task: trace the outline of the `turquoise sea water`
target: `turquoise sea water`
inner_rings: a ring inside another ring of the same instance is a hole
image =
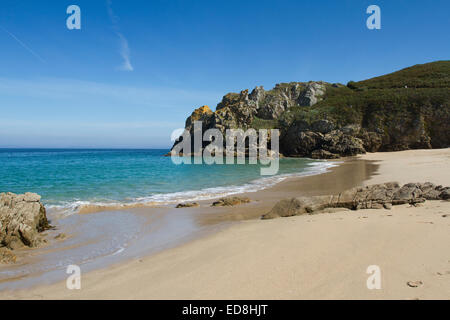
[[[62,280],[66,277],[65,267],[73,263],[82,266],[84,272],[160,250],[177,244],[204,231],[204,227],[197,225],[193,213],[188,210],[173,209],[175,202],[209,199],[244,192],[256,191],[273,185],[291,175],[310,175],[324,172],[332,163],[305,159],[280,159],[280,169],[277,176],[260,176],[260,165],[175,165],[169,157],[163,157],[169,150],[102,150],[0,149],[0,192],[12,192],[16,193],[35,192],[41,195],[51,222],[57,229],[48,231],[48,245],[27,259],[27,263],[0,269],[0,289],[20,286],[24,287],[44,281]],[[88,215],[74,214],[80,206],[87,204],[114,205],[137,202],[155,202],[171,206],[159,206],[151,210],[129,210],[109,211]],[[65,233],[69,237],[63,241],[52,240],[57,233]],[[18,277],[25,277],[19,281],[6,281]]]
[[[327,163],[304,159],[280,159],[280,168],[277,176],[265,177],[260,175],[260,165],[206,165],[175,165],[170,158],[162,156],[169,150],[153,149],[148,150],[38,149],[0,149],[0,192],[12,192],[16,193],[33,192],[40,194],[44,203],[50,207],[62,207],[73,209],[82,204],[109,204],[143,202],[154,202],[169,203],[181,201],[206,199],[246,191],[255,191],[274,184],[289,174],[311,174],[318,173],[326,168]]]

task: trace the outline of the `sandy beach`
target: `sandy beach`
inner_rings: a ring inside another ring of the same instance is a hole
[[[290,179],[268,189],[248,195],[253,201],[249,204],[228,208],[210,208],[205,205],[197,209],[199,223],[214,224],[224,221],[239,221],[215,233],[153,255],[83,274],[81,290],[68,290],[64,281],[22,290],[0,291],[0,299],[381,299],[450,299],[450,201],[429,201],[416,207],[408,205],[395,206],[391,209],[344,211],[266,220],[257,219],[282,198],[336,193],[352,187],[394,181],[402,183],[427,181],[446,186],[450,185],[450,149],[438,149],[366,154],[357,158],[347,159],[327,173],[316,176]],[[370,265],[379,266],[381,273],[381,289],[369,290],[365,284],[370,275],[365,272]],[[413,288],[407,284],[421,280],[421,285]]]

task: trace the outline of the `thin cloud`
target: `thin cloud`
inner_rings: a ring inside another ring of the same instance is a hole
[[[38,59],[42,62],[45,63],[45,60],[41,58],[38,54],[24,43],[19,39],[12,33],[3,27],[1,25],[0,28],[8,34],[15,40],[24,48]]]
[[[119,69],[125,71],[133,71],[134,69],[131,63],[130,55],[130,51],[127,39],[125,37],[120,31],[118,24],[119,20],[112,9],[112,0],[107,0],[107,9],[108,15],[110,19],[114,30],[119,39],[119,43],[120,47],[119,53],[123,60],[123,62]]]
[[[133,71],[134,69],[132,65],[131,66],[130,56],[130,52],[127,39],[120,33],[117,33],[118,36],[120,40],[120,55],[121,55],[123,59],[123,63],[120,69],[126,71]]]

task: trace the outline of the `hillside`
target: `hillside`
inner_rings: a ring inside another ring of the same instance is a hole
[[[278,84],[271,90],[265,91],[263,87],[256,87],[250,94],[247,89],[237,93],[228,93],[217,106],[215,113],[206,106],[195,110],[186,122],[186,128],[192,132],[192,121],[203,120],[203,129],[216,128],[224,132],[229,128],[276,128],[280,129],[280,152],[287,156],[322,158],[332,158],[376,151],[388,151],[421,148],[441,148],[450,146],[450,61],[438,61],[414,66],[389,74],[358,82],[351,81],[346,85],[323,82],[295,82]]]

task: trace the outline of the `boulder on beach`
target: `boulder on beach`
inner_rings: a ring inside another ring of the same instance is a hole
[[[46,211],[44,206],[40,201],[41,197],[34,193],[17,194],[9,193],[0,193],[0,247],[5,247],[13,250],[22,246],[35,247],[44,241],[40,234],[43,231],[50,228],[46,215]],[[8,251],[3,250],[4,253]]]
[[[443,200],[450,200],[450,187],[446,187],[448,188],[444,188],[439,195],[439,198]]]
[[[316,213],[328,208],[344,208],[353,210],[364,209],[391,209],[393,205],[409,204],[414,205],[430,200],[446,200],[450,199],[449,194],[450,188],[439,186],[429,182],[423,183],[409,183],[401,186],[396,182],[387,182],[389,183],[378,184],[362,187],[350,189],[336,195],[326,196],[320,196],[305,198],[301,197],[281,200],[267,213],[261,219],[268,219],[298,215]]]
[[[12,251],[12,250],[9,249],[4,247],[0,247],[0,264],[11,264],[16,262],[16,257]]]
[[[278,202],[272,209],[269,213],[266,214],[261,218],[266,219],[270,219],[278,217],[285,217],[299,215],[307,213],[307,209],[304,203],[300,200],[296,198],[292,198],[290,199],[284,199]]]
[[[228,197],[226,198],[222,198],[212,204],[212,206],[216,207],[217,206],[232,206],[241,204],[245,203],[249,203],[251,201],[249,198],[245,197]]]
[[[193,207],[197,207],[200,205],[196,202],[191,202],[193,203],[180,203],[175,207],[178,208],[186,208]]]

